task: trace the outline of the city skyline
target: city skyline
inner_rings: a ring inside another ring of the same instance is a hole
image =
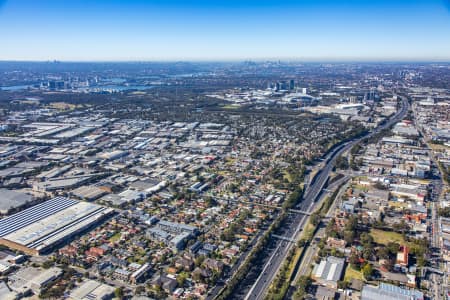
[[[0,60],[19,60],[42,61],[50,60],[73,61],[85,61],[224,60],[263,59],[360,61],[371,60],[409,61],[450,61],[450,34],[449,1],[406,1],[402,0],[390,1],[284,1],[280,3],[273,1],[205,1],[201,0],[187,1],[70,1],[20,1],[0,1],[0,34],[3,40],[3,46],[0,50]]]

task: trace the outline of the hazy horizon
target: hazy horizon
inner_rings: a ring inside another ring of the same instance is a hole
[[[450,63],[450,58],[435,59],[419,58],[406,59],[390,58],[366,58],[362,59],[352,58],[337,58],[335,59],[327,57],[319,58],[286,58],[282,57],[262,58],[251,58],[241,57],[243,58],[223,59],[219,58],[215,59],[135,59],[123,60],[119,59],[115,60],[103,60],[99,59],[93,60],[88,59],[84,60],[66,60],[54,59],[40,60],[24,59],[18,60],[0,59],[0,63],[238,63],[251,62],[260,63],[269,62],[273,63],[277,62],[284,63],[364,63],[382,63],[390,64],[401,63],[423,63],[427,64],[440,63]]]

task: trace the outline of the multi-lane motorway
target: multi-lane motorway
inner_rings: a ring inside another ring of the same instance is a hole
[[[315,176],[309,183],[302,201],[296,207],[297,210],[308,212],[314,212],[316,201],[321,193],[325,185],[334,166],[337,157],[350,149],[364,138],[370,137],[375,135],[399,121],[405,116],[408,110],[409,106],[407,99],[402,96],[402,105],[400,110],[384,124],[378,127],[364,136],[344,143],[333,150],[324,158],[325,165]],[[278,239],[275,246],[272,250],[265,254],[264,267],[254,283],[244,297],[245,300],[249,299],[256,300],[263,299],[266,292],[271,283],[293,244],[285,240]],[[286,224],[290,228],[285,228],[284,235],[287,239],[297,240],[301,231],[305,226],[308,216],[305,214],[295,214],[294,219]]]

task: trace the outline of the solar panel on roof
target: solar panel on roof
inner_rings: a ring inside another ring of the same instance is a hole
[[[15,230],[16,228],[20,228],[28,225],[53,214],[77,203],[72,204],[68,202],[58,206],[58,203],[50,203],[46,205],[43,205],[39,207],[23,211],[20,215],[14,215],[7,219],[9,220],[3,219],[7,222],[0,222],[0,236],[6,235],[2,233],[2,229],[10,229]]]
[[[0,221],[0,237],[7,235],[19,229],[34,223],[49,216],[65,209],[78,203],[78,201],[62,197],[56,197],[52,199],[36,205],[1,220]]]
[[[60,228],[59,228],[55,231],[53,231],[26,245],[30,248],[34,248],[36,247],[40,244],[63,232],[67,230],[69,230],[77,224],[81,223],[89,219],[93,216],[106,209],[107,208],[101,207],[99,207],[99,208],[87,215],[81,218],[78,218],[74,221]]]

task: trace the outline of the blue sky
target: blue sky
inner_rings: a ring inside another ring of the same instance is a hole
[[[182,1],[168,0],[129,1],[107,0],[98,1],[90,0],[0,0],[0,60],[212,60],[277,59],[324,60],[450,60],[450,0],[286,0],[282,1],[270,0],[186,0]]]

